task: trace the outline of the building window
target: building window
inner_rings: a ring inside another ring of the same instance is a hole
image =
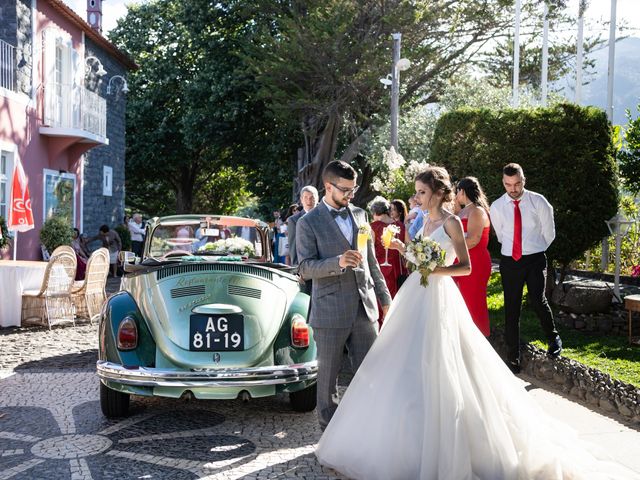
[[[0,152],[0,216],[7,220],[9,204],[11,184],[11,178],[13,170],[13,153],[2,150]]]
[[[44,221],[54,216],[65,218],[69,225],[75,226],[76,184],[76,175],[64,172],[59,172],[54,170],[44,169]]]

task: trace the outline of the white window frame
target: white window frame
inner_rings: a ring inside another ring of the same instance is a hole
[[[69,34],[53,26],[44,29],[42,33],[43,37],[44,55],[43,83],[45,87],[45,114],[44,123],[51,126],[72,125],[74,115],[79,114],[73,109],[80,107],[74,103],[80,102],[78,88],[83,71],[80,62],[80,54],[73,47],[73,42]]]
[[[113,167],[104,165],[103,168],[103,196],[107,196],[111,197],[113,194]]]
[[[54,215],[56,206],[58,207],[57,201],[54,197],[53,193],[47,191],[47,188],[50,183],[54,189],[61,181],[72,181],[72,190],[73,192],[71,206],[71,221],[72,227],[76,227],[77,182],[76,174],[47,169],[43,169],[43,222]]]
[[[4,175],[0,172],[0,183],[5,184],[5,192],[6,196],[4,204],[5,211],[0,210],[0,214],[8,223],[8,215],[10,206],[9,201],[11,197],[13,171],[17,155],[17,147],[16,145],[0,142],[0,150],[3,155],[6,155],[6,171]]]

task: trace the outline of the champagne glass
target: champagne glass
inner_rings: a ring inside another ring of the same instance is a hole
[[[395,233],[392,229],[388,226],[383,229],[382,237],[381,238],[383,245],[385,249],[385,259],[384,263],[380,264],[380,266],[392,266],[388,261],[388,250],[390,246],[393,237]]]
[[[359,230],[357,237],[357,248],[360,253],[364,256],[366,256],[367,246],[368,241],[370,237],[368,230],[367,232]],[[352,269],[355,271],[364,271],[363,266],[359,266]]]

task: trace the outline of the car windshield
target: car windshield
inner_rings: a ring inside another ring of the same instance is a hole
[[[237,256],[248,257],[263,257],[261,238],[255,226],[234,226],[218,224],[209,224],[206,228],[197,223],[189,222],[181,223],[173,222],[169,225],[162,224],[155,228],[152,234],[149,256],[156,258],[161,258],[167,255],[176,256],[192,254],[203,255]]]

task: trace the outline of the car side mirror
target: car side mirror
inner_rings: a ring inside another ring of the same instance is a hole
[[[136,270],[135,266],[136,256],[134,252],[128,251],[120,251],[119,255],[119,259],[122,264],[124,272],[131,272]]]

